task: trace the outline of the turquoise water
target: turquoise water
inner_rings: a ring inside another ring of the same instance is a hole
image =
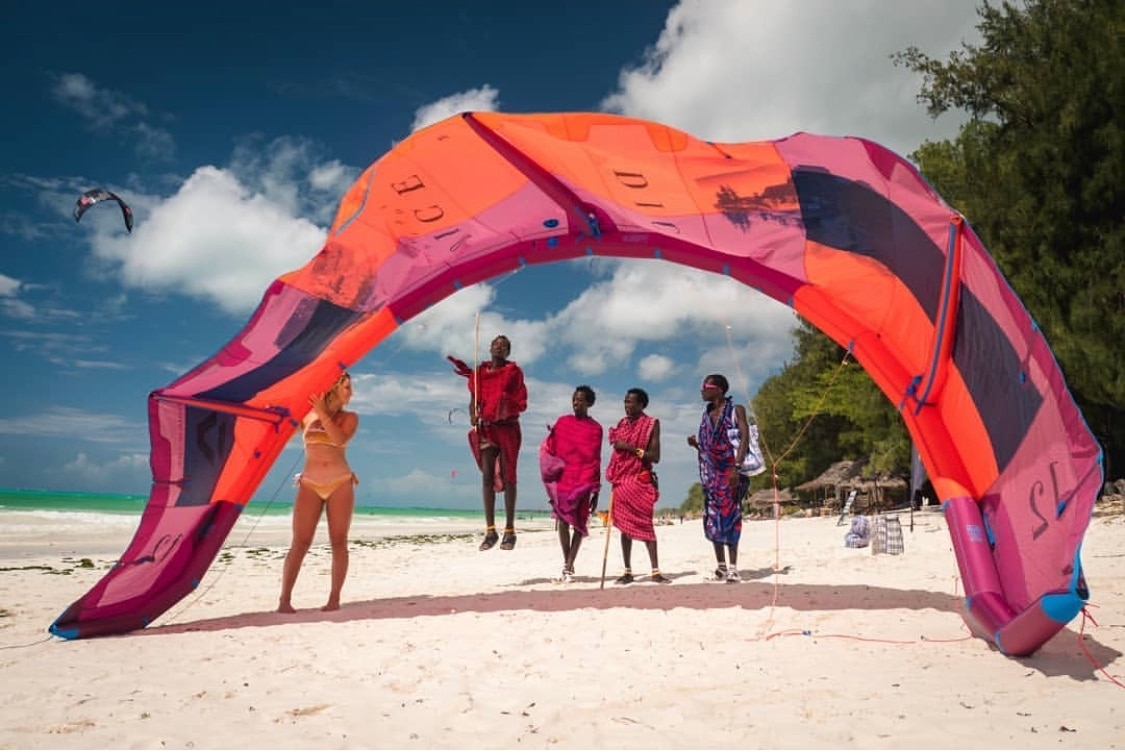
[[[147,502],[147,496],[138,496],[76,492],[0,489],[0,511],[47,511],[79,514],[83,513],[139,515]],[[477,521],[482,515],[481,510],[416,507],[390,507],[356,506],[355,516],[423,518],[442,517]],[[291,502],[250,501],[243,512],[243,516],[288,516],[292,509]],[[550,517],[549,511],[517,511],[519,519]]]

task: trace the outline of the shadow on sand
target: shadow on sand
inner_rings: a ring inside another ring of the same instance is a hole
[[[787,583],[774,584],[772,569],[743,570],[744,583],[695,582],[701,576],[696,572],[664,572],[674,583],[667,585],[654,585],[641,575],[634,584],[624,588],[613,584],[614,576],[607,575],[605,589],[600,589],[600,577],[578,577],[575,582],[549,590],[524,588],[551,583],[551,579],[537,578],[515,583],[507,591],[457,595],[416,595],[345,603],[338,611],[328,612],[307,608],[292,614],[253,612],[153,627],[133,633],[134,637],[231,630],[242,628],[325,622],[341,623],[383,619],[407,619],[472,612],[479,613],[522,610],[556,612],[592,608],[628,608],[646,610],[743,608],[750,611],[776,606],[802,611],[929,609],[959,615],[971,626],[962,599],[948,593],[925,590],[906,590],[875,586]],[[1078,646],[1078,634],[1066,627],[1031,657],[1012,659],[1047,676],[1069,676],[1077,680],[1093,680],[1098,672]],[[1084,634],[1082,644],[1097,666],[1106,667],[1122,654]]]

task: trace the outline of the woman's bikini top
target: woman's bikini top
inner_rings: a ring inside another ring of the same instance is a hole
[[[303,432],[303,440],[306,447],[313,445],[326,445],[337,448],[345,448],[347,443],[341,444],[337,443],[331,439],[331,437],[324,428],[320,419],[316,418],[312,422],[307,424]]]

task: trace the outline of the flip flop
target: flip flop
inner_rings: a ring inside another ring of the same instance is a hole
[[[512,550],[515,546],[517,538],[514,530],[507,530],[506,528],[500,546],[500,550]]]
[[[487,531],[485,536],[479,547],[479,551],[485,551],[490,549],[495,546],[499,539],[497,532],[493,529]]]

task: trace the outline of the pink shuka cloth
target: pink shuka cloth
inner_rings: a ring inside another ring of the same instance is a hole
[[[603,437],[603,427],[590,417],[579,419],[571,414],[559,418],[540,447],[540,470],[555,516],[569,525],[584,536],[588,535],[587,523],[592,495],[600,490],[601,470],[601,448]]]

